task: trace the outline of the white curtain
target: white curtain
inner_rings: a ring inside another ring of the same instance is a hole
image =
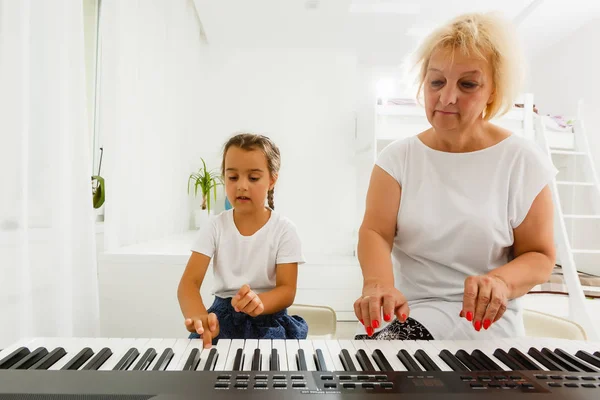
[[[100,12],[100,101],[98,121],[100,144],[104,149],[103,169],[107,185],[105,215],[105,250],[110,251],[128,245],[160,238],[174,233],[190,230],[190,199],[186,188],[188,175],[202,165],[197,157],[198,149],[190,149],[191,137],[211,134],[199,129],[204,104],[199,104],[203,91],[204,68],[201,62],[206,48],[193,0],[103,0]],[[203,155],[209,150],[201,149]]]
[[[0,315],[0,349],[22,337],[43,336],[97,336],[99,329],[98,290],[90,177],[92,172],[86,103],[83,17],[82,2],[70,0],[0,0]]]

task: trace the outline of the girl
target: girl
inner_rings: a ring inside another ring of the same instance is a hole
[[[233,338],[306,339],[308,324],[300,316],[289,316],[286,310],[294,301],[296,290],[298,264],[304,263],[300,239],[292,222],[274,211],[273,193],[280,166],[280,151],[268,137],[251,134],[240,134],[231,138],[225,145],[223,153],[222,172],[225,182],[226,195],[233,208],[223,212],[211,219],[200,232],[178,288],[178,300],[191,338],[202,338],[206,349],[215,343],[217,338]],[[199,291],[211,258],[215,277],[214,302],[207,311]],[[268,207],[264,206],[268,198]]]

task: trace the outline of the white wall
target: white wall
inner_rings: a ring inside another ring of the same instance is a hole
[[[600,18],[588,23],[569,36],[540,53],[530,64],[530,78],[528,91],[534,92],[535,102],[541,114],[576,116],[577,112],[577,104],[580,99],[584,99],[583,117],[593,156],[596,162],[597,170],[600,170],[600,99],[598,95],[600,91],[600,77],[597,73],[600,69],[600,52],[594,43],[600,40]]]

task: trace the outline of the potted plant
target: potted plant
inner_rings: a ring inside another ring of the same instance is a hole
[[[188,195],[190,192],[190,187],[192,183],[194,187],[194,196],[198,196],[198,192],[199,188],[202,196],[201,210],[195,210],[195,222],[196,228],[200,228],[208,218],[211,213],[211,190],[213,193],[213,198],[216,202],[217,192],[217,186],[222,185],[223,183],[220,172],[215,170],[208,171],[205,160],[201,157],[202,165],[197,172],[190,174],[188,181]]]
[[[100,175],[101,167],[102,160],[103,148],[100,148],[101,154],[100,158],[98,174],[91,177],[92,181],[93,206],[96,211],[97,218],[101,219],[104,213],[105,191],[105,182],[104,178]]]

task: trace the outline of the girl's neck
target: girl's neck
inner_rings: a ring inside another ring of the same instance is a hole
[[[271,210],[265,207],[260,210],[250,212],[242,213],[238,212],[240,211],[233,210],[233,217],[234,223],[240,233],[244,236],[251,236],[260,229],[267,223],[270,218],[271,214]]]

